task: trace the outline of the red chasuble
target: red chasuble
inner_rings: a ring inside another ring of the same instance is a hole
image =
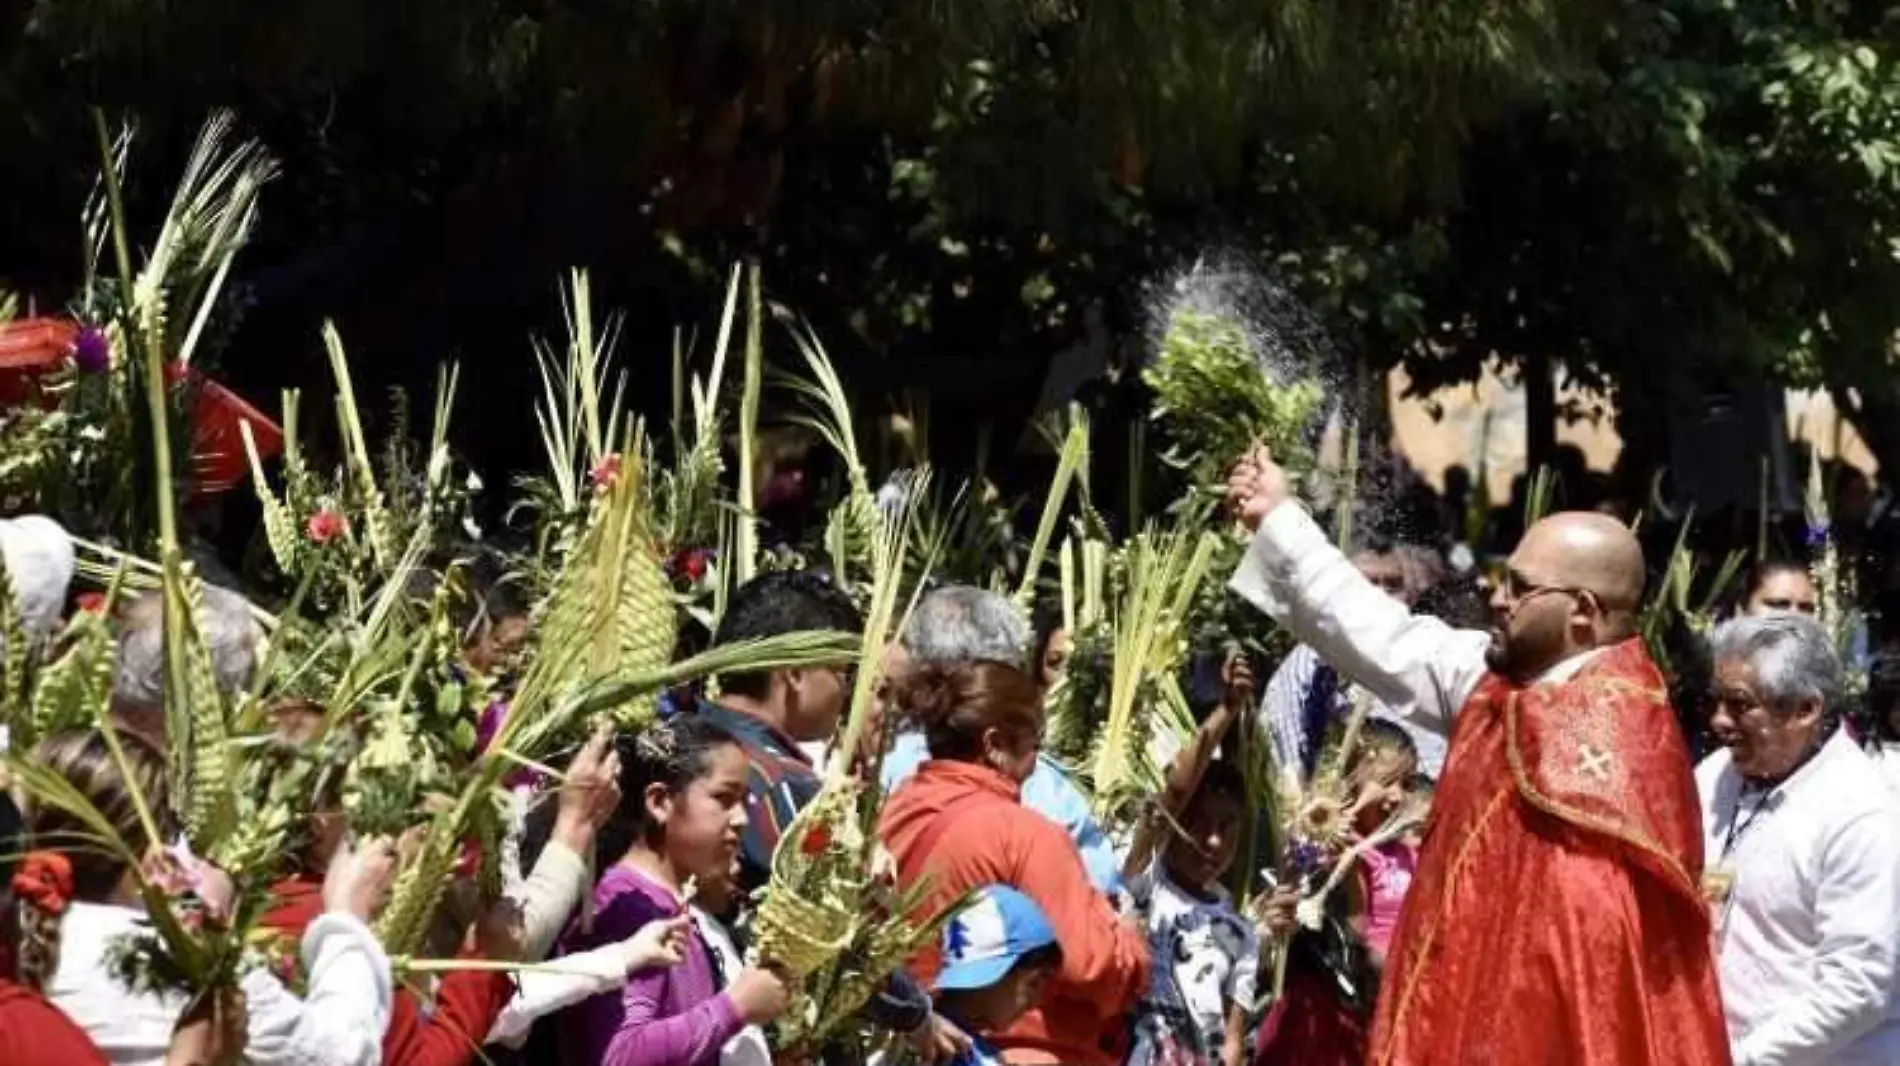
[[[1703,852],[1691,762],[1658,672],[1637,639],[1603,650],[1569,681],[1522,687],[1488,674],[1457,716],[1448,764],[1436,794],[1431,824],[1383,978],[1369,1061],[1373,1066],[1506,1066],[1559,1063],[1570,1066],[1728,1066],[1730,1059],[1712,952],[1710,917],[1700,895]]]

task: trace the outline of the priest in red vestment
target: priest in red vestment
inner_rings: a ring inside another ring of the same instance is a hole
[[[1386,964],[1369,1056],[1371,1066],[1508,1066],[1551,1063],[1579,1066],[1729,1066],[1730,1056],[1716,982],[1709,915],[1701,893],[1702,839],[1692,765],[1660,676],[1635,632],[1644,574],[1641,550],[1631,531],[1607,516],[1579,513],[1556,514],[1527,530],[1491,603],[1498,618],[1492,633],[1455,630],[1435,618],[1417,616],[1364,580],[1292,497],[1287,476],[1263,449],[1238,464],[1229,481],[1229,503],[1255,536],[1230,586],[1313,647],[1343,675],[1419,721],[1449,731],[1451,745],[1420,860]]]

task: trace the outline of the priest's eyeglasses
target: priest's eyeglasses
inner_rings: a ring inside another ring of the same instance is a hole
[[[1514,570],[1506,569],[1500,587],[1500,591],[1513,612],[1532,599],[1548,594],[1564,594],[1588,601],[1591,606],[1602,609],[1595,592],[1578,586],[1555,584],[1537,584]]]

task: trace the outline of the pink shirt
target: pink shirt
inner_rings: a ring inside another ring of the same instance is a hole
[[[1391,841],[1362,856],[1368,875],[1368,909],[1366,939],[1369,945],[1381,954],[1387,952],[1398,923],[1405,896],[1411,884],[1416,867],[1417,855],[1414,848],[1402,842]]]

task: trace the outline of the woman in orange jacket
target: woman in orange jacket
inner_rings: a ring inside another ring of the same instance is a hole
[[[878,833],[897,861],[899,879],[907,884],[928,876],[927,912],[948,906],[970,890],[988,884],[1005,884],[1028,895],[1050,919],[1062,948],[1062,966],[1039,1005],[992,1039],[1008,1063],[1112,1066],[1123,1059],[1128,1041],[1124,1019],[1149,978],[1146,937],[1139,924],[1121,920],[1108,899],[1092,887],[1075,844],[1059,825],[1019,804],[1019,786],[1034,768],[1042,730],[1041,691],[1027,673],[1005,665],[984,662],[915,666],[899,685],[898,704],[923,727],[931,757],[887,802]],[[935,977],[938,953],[933,947],[913,962],[913,970],[926,982]]]

